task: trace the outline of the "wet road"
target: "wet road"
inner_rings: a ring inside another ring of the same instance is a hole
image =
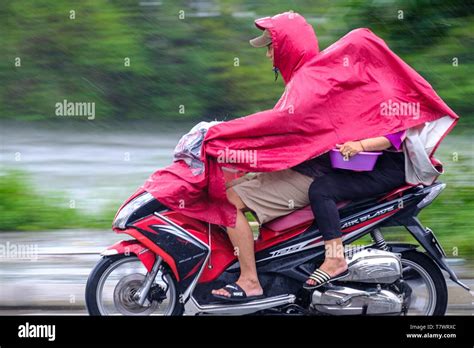
[[[111,231],[98,231],[64,230],[64,231],[0,233],[0,243],[3,254],[0,258],[0,315],[82,315],[87,314],[84,302],[84,290],[88,275],[99,258],[99,253],[108,246],[117,241],[129,237],[115,234]],[[448,315],[474,315],[473,295],[447,279],[449,295]],[[474,279],[473,264],[460,260],[450,260],[451,264],[460,278],[470,287],[474,289]]]

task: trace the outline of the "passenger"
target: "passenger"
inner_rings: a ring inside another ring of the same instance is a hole
[[[348,274],[341,235],[340,219],[336,203],[345,200],[355,200],[369,197],[387,192],[405,184],[405,157],[401,147],[406,132],[402,131],[388,136],[359,141],[349,142],[338,146],[341,154],[347,157],[351,157],[362,151],[374,151],[385,150],[378,159],[372,171],[357,172],[340,169],[334,169],[323,176],[317,174],[313,168],[320,160],[309,161],[300,166],[299,171],[315,177],[315,179],[309,188],[309,198],[312,210],[325,244],[325,260],[321,266],[314,271],[303,287],[313,289],[334,280],[342,278]]]

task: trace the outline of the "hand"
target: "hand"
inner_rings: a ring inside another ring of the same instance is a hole
[[[345,157],[349,158],[364,150],[363,149],[361,144],[359,141],[353,142],[354,141],[350,141],[343,144],[336,144],[336,146],[339,150],[341,154]]]

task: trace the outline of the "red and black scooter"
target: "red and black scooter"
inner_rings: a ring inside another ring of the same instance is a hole
[[[443,250],[432,231],[422,226],[417,218],[418,213],[435,199],[446,186],[442,182],[426,187],[402,187],[380,196],[359,201],[338,203],[349,270],[349,276],[312,291],[305,290],[301,287],[310,274],[324,260],[324,244],[309,206],[262,225],[255,243],[257,269],[266,298],[235,304],[215,303],[210,291],[235,281],[239,274],[239,265],[225,228],[194,219],[168,209],[147,192],[138,191],[123,204],[113,222],[114,232],[128,234],[132,239],[116,243],[102,253],[102,257],[89,276],[86,288],[86,303],[90,315],[183,315],[212,314],[216,315],[273,314],[391,315],[395,314],[442,315],[446,312],[448,294],[445,280],[441,270],[445,270],[453,281],[466,289],[446,263]],[[385,242],[381,229],[390,226],[404,226],[426,252],[417,251],[417,245]],[[355,247],[350,244],[369,234],[373,244]]]

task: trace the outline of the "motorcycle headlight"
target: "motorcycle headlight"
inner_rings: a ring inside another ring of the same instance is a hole
[[[117,215],[113,223],[113,227],[119,228],[121,229],[125,229],[127,222],[133,213],[138,209],[144,205],[155,199],[150,193],[146,192],[138,196],[133,199],[124,206]]]

